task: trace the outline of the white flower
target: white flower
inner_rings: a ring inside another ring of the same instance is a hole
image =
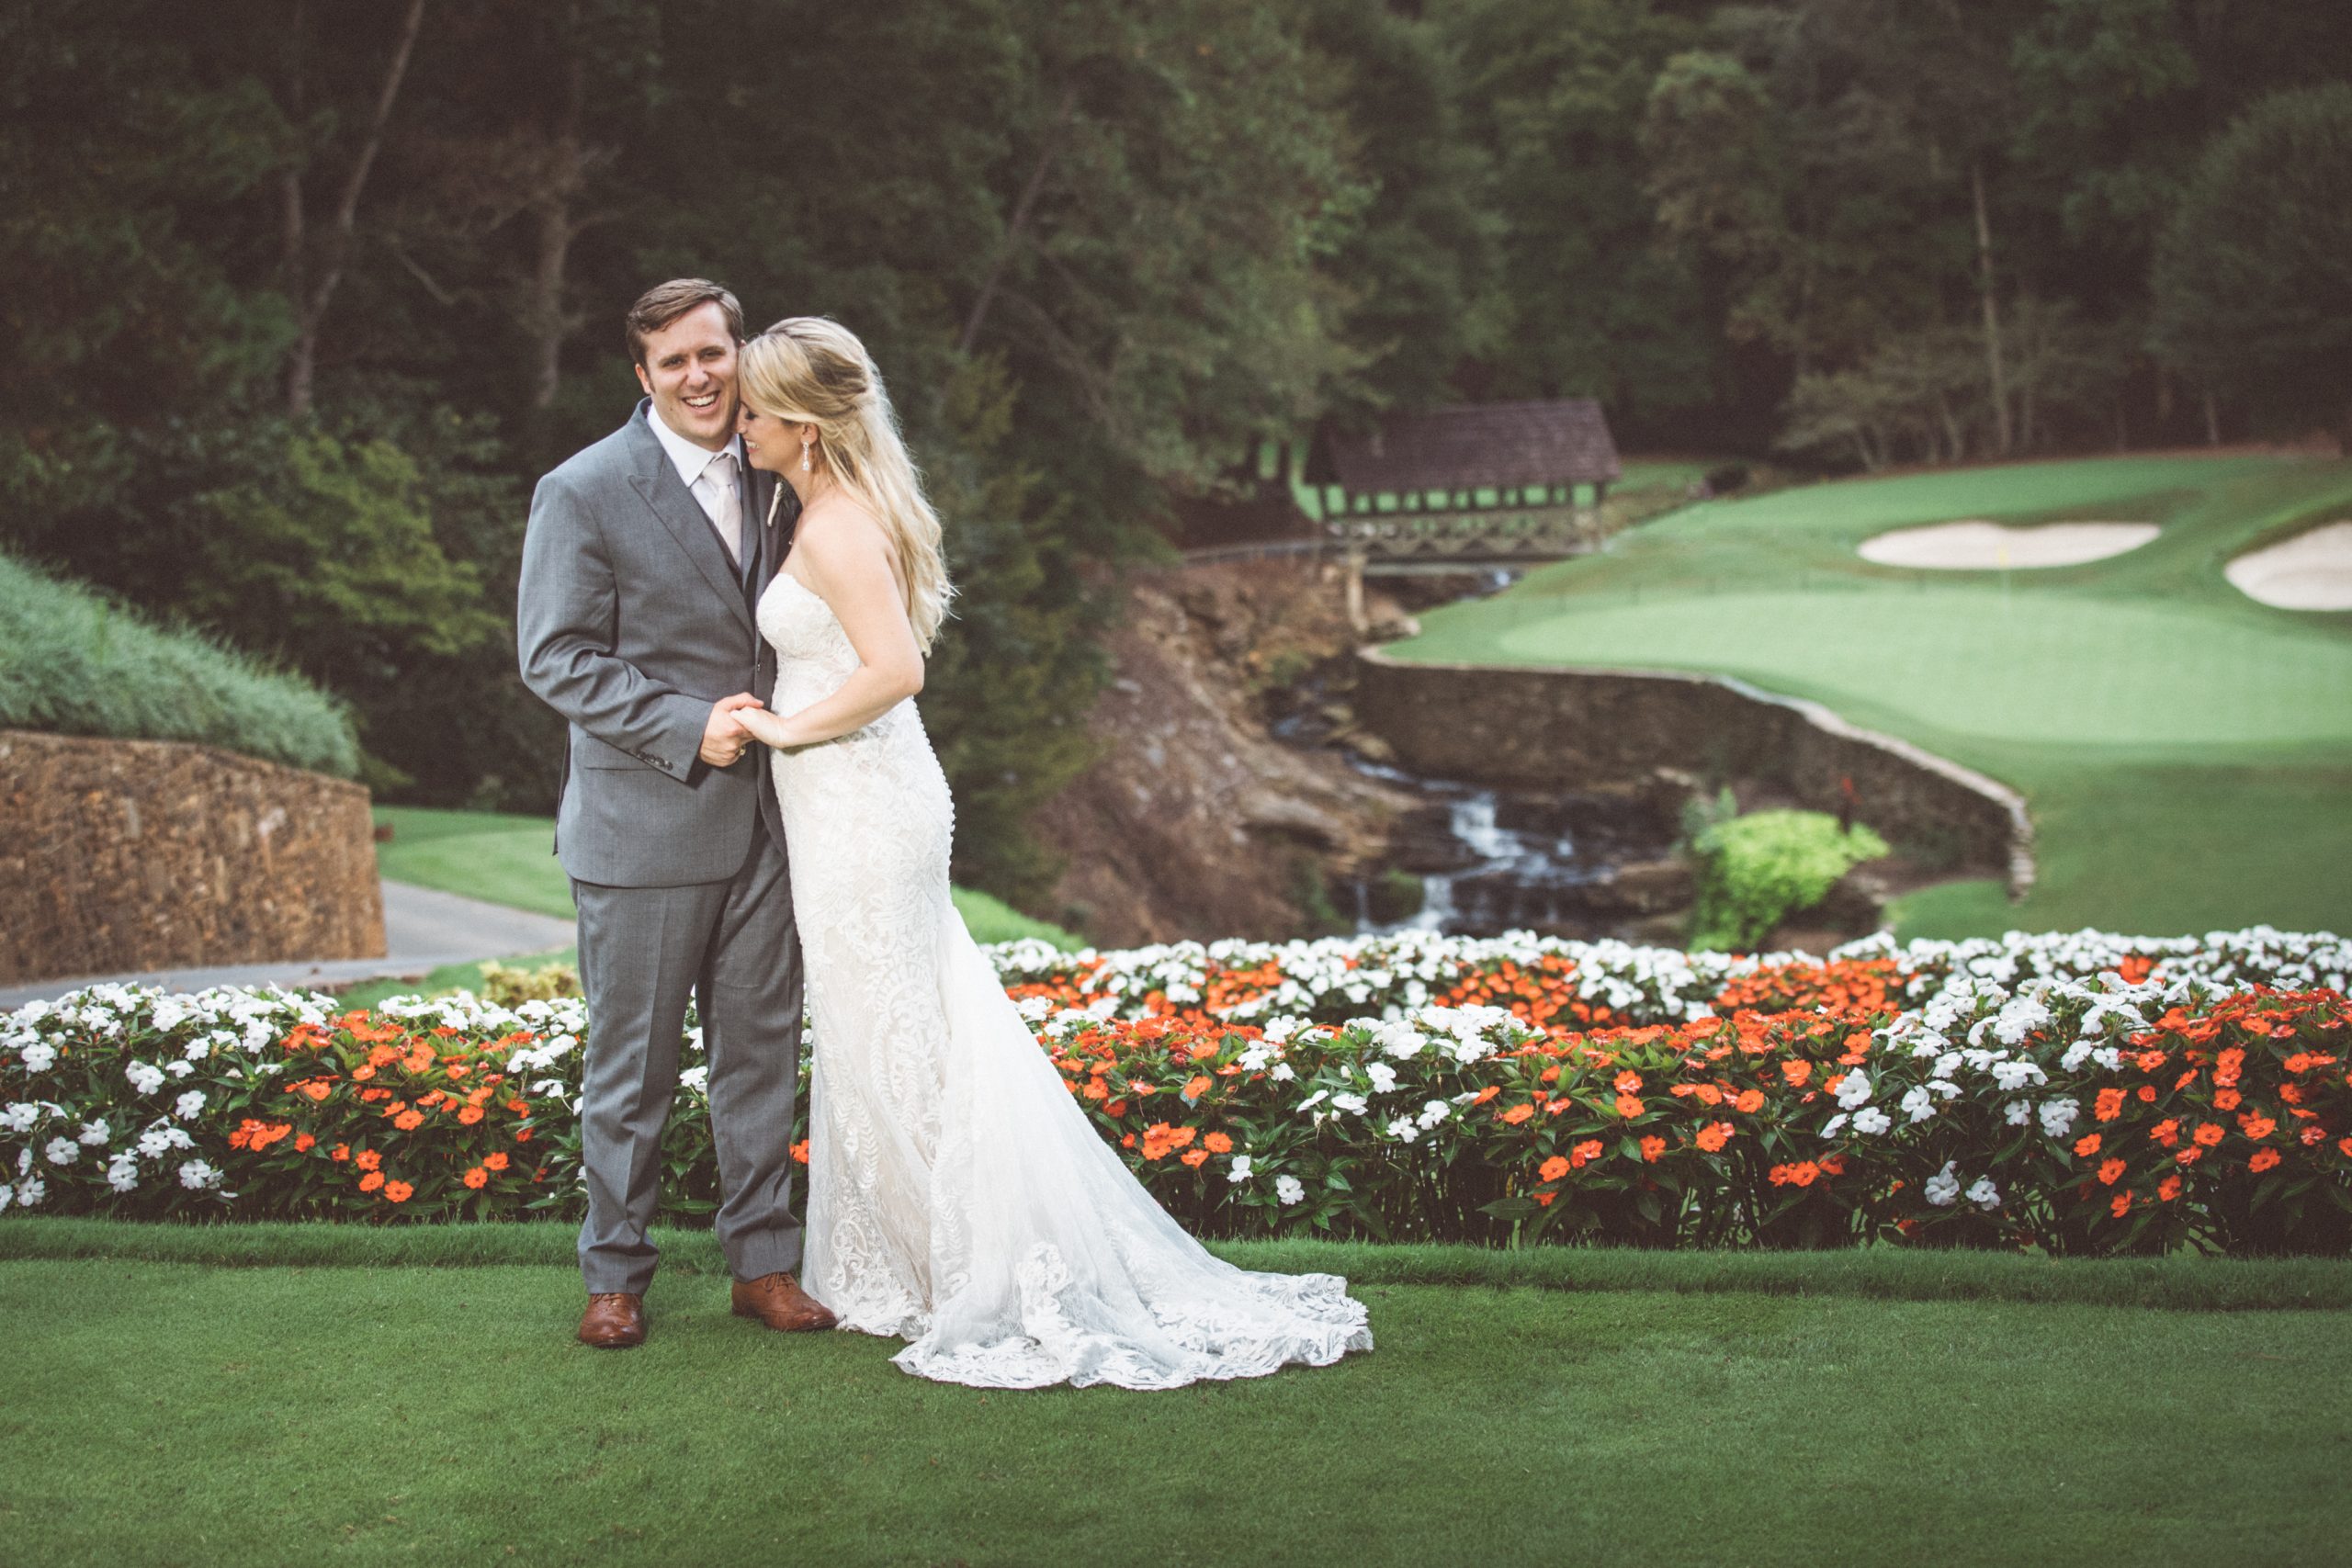
[[[103,1122],[95,1121],[85,1123],[78,1135],[78,1142],[87,1145],[102,1145],[109,1141],[110,1134],[107,1125]]]
[[[1373,1092],[1376,1094],[1387,1093],[1395,1089],[1397,1079],[1396,1071],[1384,1063],[1375,1062],[1365,1065],[1365,1071],[1370,1080]]]
[[[1331,1096],[1331,1104],[1334,1110],[1356,1115],[1363,1115],[1367,1108],[1367,1101],[1364,1097],[1351,1093],[1339,1093]]]
[[[16,1185],[16,1201],[21,1206],[29,1208],[39,1205],[46,1196],[46,1183],[35,1177],[23,1177]]]
[[[175,1113],[181,1119],[190,1119],[201,1112],[205,1104],[205,1096],[201,1090],[191,1089],[179,1096],[175,1103]]]
[[[1933,1100],[1926,1086],[1915,1086],[1901,1099],[1900,1107],[1914,1123],[1928,1119],[1935,1113]]]
[[[2032,1115],[2030,1102],[2021,1100],[2008,1101],[2005,1108],[2005,1120],[2007,1125],[2025,1125]]]
[[[176,998],[165,997],[156,1002],[151,1013],[151,1025],[160,1032],[166,1032],[177,1027],[188,1015]]]
[[[1021,999],[1016,1004],[1016,1010],[1023,1018],[1033,1024],[1044,1019],[1054,1011],[1057,1004],[1050,996],[1034,996]]]
[[[1821,1135],[1825,1138],[1834,1138],[1849,1121],[1847,1113],[1841,1111],[1830,1119],[1821,1130]]]
[[[2052,1139],[2064,1139],[2080,1112],[2079,1101],[2071,1098],[2060,1098],[2046,1101],[2039,1108],[2038,1116],[2044,1133]]]
[[[1262,1037],[1265,1042],[1278,1046],[1286,1043],[1302,1025],[1303,1021],[1295,1016],[1285,1016],[1271,1020],[1263,1026]]]
[[[1269,1078],[1272,1081],[1291,1081],[1295,1079],[1295,1071],[1287,1062],[1278,1062],[1269,1071]]]
[[[2013,1092],[2031,1083],[2047,1082],[2047,1076],[2038,1065],[2029,1060],[2010,1060],[1993,1063],[1991,1072],[1997,1085],[2003,1091]]]
[[[41,1107],[36,1102],[11,1102],[0,1115],[0,1129],[20,1134],[30,1131],[40,1120]]]
[[[1419,1123],[1424,1130],[1432,1129],[1450,1117],[1452,1108],[1446,1101],[1440,1100],[1429,1100],[1425,1104],[1418,1118]]]
[[[1838,1100],[1842,1109],[1851,1111],[1867,1103],[1872,1096],[1872,1086],[1867,1075],[1857,1068],[1846,1074],[1840,1080],[1836,1092]]]
[[[1881,1107],[1871,1106],[1859,1111],[1853,1116],[1852,1125],[1855,1133],[1871,1135],[1885,1133],[1893,1124],[1892,1119]]]
[[[35,1073],[45,1072],[54,1064],[56,1049],[45,1042],[37,1041],[24,1046],[19,1053],[20,1061],[28,1071]]]
[[[1924,1185],[1924,1194],[1931,1203],[1939,1206],[1949,1206],[1958,1200],[1961,1185],[1954,1168],[1955,1162],[1948,1162],[1938,1174],[1928,1179]]]
[[[191,1064],[204,1060],[209,1056],[212,1051],[213,1042],[209,1037],[199,1037],[191,1041],[183,1052],[183,1058],[186,1063]]]
[[[1982,1177],[1969,1188],[1966,1194],[1967,1198],[1984,1210],[1990,1211],[1999,1207],[2000,1198],[1996,1188],[1989,1177]]]
[[[1410,1118],[1397,1117],[1388,1122],[1385,1131],[1389,1136],[1406,1144],[1414,1143],[1419,1134],[1420,1129]]]
[[[708,1065],[698,1065],[683,1070],[679,1076],[679,1081],[682,1086],[698,1093],[707,1095],[709,1070]]]
[[[1250,1156],[1244,1154],[1232,1156],[1227,1178],[1230,1183],[1240,1184],[1250,1179],[1253,1161]]]
[[[1329,1090],[1317,1090],[1300,1103],[1296,1110],[1303,1112],[1311,1109],[1330,1096]]]
[[[136,1188],[139,1179],[136,1160],[129,1152],[117,1152],[109,1161],[106,1175],[109,1186],[119,1192],[129,1192]]]
[[[1284,1175],[1277,1178],[1275,1187],[1278,1201],[1284,1206],[1295,1205],[1304,1200],[1306,1192],[1303,1183],[1294,1177]]]
[[[74,1163],[79,1153],[79,1147],[75,1143],[62,1137],[51,1139],[44,1151],[45,1156],[51,1164],[64,1166]]]
[[[218,1185],[221,1174],[204,1160],[198,1159],[183,1163],[177,1169],[181,1186],[192,1190],[198,1190]]]

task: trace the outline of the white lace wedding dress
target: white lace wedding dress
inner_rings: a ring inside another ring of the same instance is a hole
[[[854,733],[773,758],[815,1029],[804,1287],[853,1329],[911,1341],[893,1360],[919,1376],[988,1388],[1106,1382],[1139,1390],[1271,1373],[1289,1362],[1324,1365],[1373,1344],[1365,1311],[1337,1276],[1249,1273],[1213,1258],[1159,1207],[1086,1119],[969,935],[948,897],[952,799],[911,700]],[[832,693],[858,664],[846,635],[820,595],[780,572],[759,603],[759,626],[781,657],[772,711],[788,715]]]

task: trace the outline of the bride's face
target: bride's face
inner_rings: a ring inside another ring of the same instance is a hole
[[[741,404],[739,424],[748,459],[752,467],[781,474],[797,468],[806,424],[793,423],[757,410],[747,400]]]

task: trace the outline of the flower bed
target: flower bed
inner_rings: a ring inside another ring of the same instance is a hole
[[[2262,930],[2171,942],[2083,934],[1965,943],[1857,943],[1824,964],[1513,938],[1197,945],[1072,955],[1012,942],[995,955],[1073,1094],[1165,1204],[1203,1235],[1310,1231],[1419,1239],[1600,1239],[1644,1245],[1833,1246],[1889,1239],[2104,1254],[2193,1243],[2230,1251],[2342,1251],[2352,1245],[2352,1100],[2345,942]],[[577,1100],[586,1010],[576,998],[496,1008],[465,996],[341,1013],[326,997],[222,990],[188,998],[102,987],[0,1019],[0,1190],[7,1205],[74,1213],[407,1219],[578,1213]],[[697,1032],[689,1030],[686,1083],[664,1141],[666,1214],[707,1215],[718,1196]]]

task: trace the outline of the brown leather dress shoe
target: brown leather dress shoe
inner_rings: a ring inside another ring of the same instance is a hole
[[[838,1323],[837,1315],[805,1292],[788,1272],[774,1272],[752,1280],[734,1282],[731,1292],[731,1309],[736,1315],[756,1317],[768,1327],[787,1333],[832,1329]]]
[[[631,1348],[645,1342],[647,1331],[640,1293],[591,1293],[577,1336],[582,1342],[595,1348]]]

